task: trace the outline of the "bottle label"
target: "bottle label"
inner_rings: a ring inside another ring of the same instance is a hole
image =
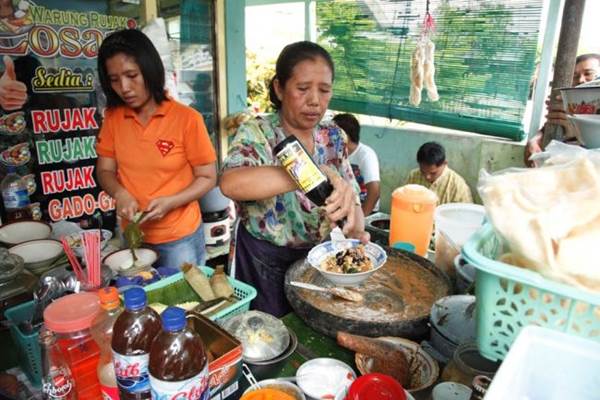
[[[29,197],[26,189],[21,189],[9,188],[2,191],[2,194],[4,201],[5,208],[12,209],[28,207],[30,203]]]
[[[286,145],[277,155],[282,165],[304,193],[308,193],[320,184],[327,181],[327,178],[306,152],[299,142],[295,141]]]
[[[150,376],[150,383],[152,390],[152,400],[208,400],[210,395],[209,385],[208,362],[202,372],[193,377],[182,381],[164,381]]]
[[[119,394],[118,387],[113,387],[102,385],[100,385],[101,392],[102,396],[102,400],[118,400],[120,399]]]
[[[150,391],[149,376],[148,371],[149,357],[148,353],[141,355],[128,356],[117,353],[113,350],[113,363],[118,386],[124,391],[130,393],[141,393]]]
[[[51,399],[65,399],[73,389],[73,380],[69,370],[63,367],[52,367],[48,375],[44,377],[43,381],[42,390],[46,398]]]

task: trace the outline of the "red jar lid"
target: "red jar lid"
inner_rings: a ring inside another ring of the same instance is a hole
[[[44,321],[48,329],[57,333],[69,333],[89,329],[93,320],[100,311],[99,296],[95,293],[83,292],[65,296],[48,305],[44,311]]]
[[[406,395],[404,390],[400,383],[390,376],[379,373],[370,373],[357,378],[352,384],[347,395],[346,400],[406,400]]]

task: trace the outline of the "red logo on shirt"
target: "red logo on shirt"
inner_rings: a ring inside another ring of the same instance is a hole
[[[156,141],[156,145],[158,149],[161,153],[163,157],[167,155],[171,150],[174,146],[174,142],[160,139]]]

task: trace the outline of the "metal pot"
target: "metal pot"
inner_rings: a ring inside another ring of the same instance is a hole
[[[474,314],[476,301],[475,296],[465,295],[455,295],[442,298],[435,302],[431,309],[430,324],[431,344],[440,354],[449,359],[460,344],[474,341],[476,337],[476,331]]]
[[[297,336],[292,330],[288,328],[289,336],[289,344],[285,351],[278,356],[272,359],[263,361],[256,361],[250,362],[244,359],[244,361],[250,368],[255,377],[259,380],[267,379],[273,377],[285,364],[288,357],[294,353],[298,344]]]

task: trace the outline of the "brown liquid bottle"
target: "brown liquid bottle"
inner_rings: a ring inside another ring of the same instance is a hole
[[[308,152],[298,139],[294,135],[290,135],[276,146],[273,151],[274,155],[277,157],[281,164],[305,195],[317,206],[323,206],[327,197],[332,193],[333,187],[326,176],[320,169],[311,157]]]
[[[185,311],[178,307],[168,307],[161,315],[163,329],[152,344],[150,353],[149,366],[150,382],[153,399],[174,399],[197,400],[208,400],[210,395],[209,384],[208,363],[202,339],[196,332],[186,326]]]
[[[113,363],[121,400],[151,399],[151,392],[148,372],[149,354],[152,344],[160,330],[160,317],[156,312],[147,306],[146,292],[141,288],[136,287],[126,291],[124,297],[125,309],[114,323],[112,341]]]

